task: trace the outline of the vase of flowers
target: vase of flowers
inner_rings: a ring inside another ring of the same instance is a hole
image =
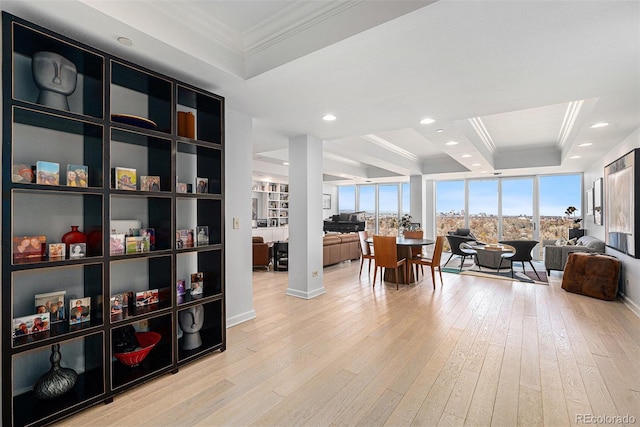
[[[580,228],[580,224],[582,220],[583,219],[575,216],[575,212],[577,211],[577,208],[573,206],[569,206],[565,211],[565,216],[566,214],[568,218],[572,219],[573,222],[572,226],[577,229]]]

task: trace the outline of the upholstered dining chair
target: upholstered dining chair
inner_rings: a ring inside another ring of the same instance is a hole
[[[368,233],[365,231],[359,231],[358,233],[359,237],[361,253],[361,260],[359,277],[360,277],[365,259],[368,260],[368,272],[370,276],[371,261],[375,259],[373,252],[372,252],[370,243],[366,241],[368,237]]]
[[[475,239],[468,237],[448,234],[446,237],[449,243],[451,250],[451,254],[444,265],[445,267],[454,255],[455,255],[461,258],[460,267],[460,271],[462,271],[465,259],[469,257],[473,260],[475,255],[477,254],[477,251],[468,247],[465,247],[465,245],[471,242],[475,242]]]
[[[539,242],[534,240],[506,240],[498,242],[501,244],[510,246],[514,248],[515,252],[506,252],[501,254],[501,258],[498,267],[498,273],[504,260],[511,260],[511,277],[514,277],[513,266],[514,262],[522,262],[523,273],[525,270],[524,261],[528,261],[539,280],[540,278],[532,263],[532,257],[531,253],[533,249]]]
[[[415,271],[416,283],[418,276],[418,266],[430,266],[433,284],[434,290],[436,285],[435,282],[435,270],[437,267],[441,280],[441,284],[443,284],[441,269],[440,262],[441,264],[441,257],[443,249],[445,237],[443,236],[437,236],[433,254],[431,259],[423,257],[414,257],[408,261],[408,270],[412,270],[412,265],[416,265]]]
[[[375,287],[376,277],[378,269],[380,267],[381,275],[381,284],[383,280],[382,268],[391,268],[395,269],[396,286],[399,290],[399,275],[401,266],[406,269],[407,263],[405,258],[398,260],[397,251],[396,236],[382,236],[374,235],[373,237],[375,266],[374,271],[373,287]]]

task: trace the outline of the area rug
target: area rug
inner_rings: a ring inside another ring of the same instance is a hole
[[[454,267],[448,268],[449,267],[442,268],[442,272],[480,277],[492,278],[494,279],[527,282],[527,283],[548,284],[548,279],[546,273],[538,271],[539,280],[534,271],[525,271],[525,272],[514,270],[514,276],[512,279],[510,270],[504,270],[499,272],[499,273],[494,270],[484,268],[480,271],[476,265],[472,265],[468,266],[465,266],[461,272],[459,267],[455,268]]]

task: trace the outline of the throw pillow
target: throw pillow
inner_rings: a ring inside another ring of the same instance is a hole
[[[563,239],[559,239],[555,241],[555,245],[558,246],[564,246],[566,243],[567,242]]]
[[[577,238],[576,240],[576,238],[572,238],[574,239],[571,239],[567,241],[567,245],[576,245]]]

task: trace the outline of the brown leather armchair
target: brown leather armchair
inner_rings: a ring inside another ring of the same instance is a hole
[[[253,267],[266,267],[267,271],[269,271],[271,262],[270,249],[268,243],[265,243],[263,237],[259,236],[253,236],[252,240],[253,254]]]

